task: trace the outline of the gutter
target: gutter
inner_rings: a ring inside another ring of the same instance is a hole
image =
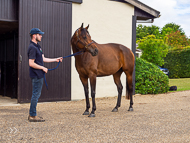
[[[137,20],[137,23],[153,23],[154,21],[154,19],[150,19],[146,20]]]

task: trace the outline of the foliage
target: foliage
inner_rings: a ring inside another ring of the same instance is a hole
[[[170,74],[169,75],[170,78],[177,78],[182,77],[189,78],[190,76],[190,68],[189,64],[190,58],[190,40],[185,34],[185,33],[181,27],[181,26],[174,23],[167,23],[160,31],[160,28],[156,26],[148,26],[138,25],[137,30],[137,38],[138,48],[142,50],[142,54],[141,58],[142,58],[148,61],[157,65],[162,66],[164,63],[164,67],[169,69]],[[169,53],[167,57],[166,56],[168,52],[169,50]],[[166,57],[165,59],[163,58]]]
[[[181,35],[180,31],[175,31],[177,32],[171,32],[171,33],[167,35],[167,39],[166,42],[171,48],[172,46],[172,50],[177,49],[183,49],[183,47],[185,47],[189,45],[190,45],[190,41],[189,40],[185,35]]]
[[[139,24],[136,29],[136,39],[137,41],[149,35],[155,35],[158,40],[161,36],[162,38],[164,37],[168,34],[170,34],[170,33],[179,31],[180,35],[185,35],[185,33],[181,27],[180,25],[173,23],[170,23],[166,24],[162,29],[159,27],[154,25],[148,26],[144,26],[146,25]]]
[[[168,76],[163,73],[157,66],[144,60],[140,58],[136,58],[136,65],[135,82],[135,92],[141,94],[153,94],[164,93],[168,92],[169,88],[169,81]]]
[[[144,26],[141,24],[139,24],[136,29],[136,39],[138,40],[142,39],[142,38],[147,36],[150,35],[155,35],[158,39],[160,36],[160,28],[157,26],[151,25],[153,26]]]
[[[190,78],[190,63],[189,65],[190,59],[190,46],[188,46],[183,49],[178,49],[169,51],[168,55],[166,56],[165,61],[164,67],[169,69],[169,77],[172,78]]]
[[[156,65],[162,66],[164,63],[164,56],[165,58],[168,52],[168,47],[164,42],[164,40],[160,39],[155,39],[157,38],[153,35],[147,35],[149,36],[145,37],[142,39],[138,41],[137,40],[138,46],[138,48],[142,50],[143,51],[142,54],[141,58],[147,60],[147,61],[152,63]]]
[[[172,28],[168,27],[164,28],[162,28],[161,33],[162,38],[163,37],[167,35],[168,34],[169,34],[174,31]]]
[[[181,27],[181,26],[174,23],[169,23],[167,24],[163,27],[161,31],[162,35],[164,35],[162,34],[166,32],[166,34],[169,32],[169,33],[172,32],[180,31],[181,36],[182,35],[185,35],[185,33]],[[167,32],[165,31],[169,31]]]

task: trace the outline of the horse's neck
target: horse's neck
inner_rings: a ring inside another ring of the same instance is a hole
[[[79,52],[79,51],[73,43],[72,45],[72,49],[73,53]]]
[[[72,43],[72,49],[73,53],[76,53],[80,51],[76,48],[76,45]],[[75,58],[75,62],[82,60],[81,59],[82,54],[80,55],[74,56]]]
[[[79,50],[77,49],[74,41],[76,41],[76,38],[74,37],[72,37],[71,40],[72,49],[73,53],[79,52]]]

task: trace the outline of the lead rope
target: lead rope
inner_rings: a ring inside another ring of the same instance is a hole
[[[80,55],[84,52],[83,51],[79,51],[79,52],[66,56],[65,56],[61,58],[66,58],[78,55]],[[44,73],[44,81],[46,85],[47,90],[48,90],[48,86],[45,75],[45,71]],[[60,61],[59,61],[57,66],[55,68],[49,69],[47,70],[50,71],[57,69],[59,67]]]

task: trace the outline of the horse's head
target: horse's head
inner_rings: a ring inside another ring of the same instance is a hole
[[[81,27],[77,29],[72,38],[72,41],[71,42],[75,44],[76,48],[81,51],[81,50],[86,51],[90,53],[91,53],[92,56],[96,56],[98,54],[98,50],[96,45],[94,41],[92,41],[91,37],[88,31],[89,25],[85,28],[83,28],[83,22],[81,26]],[[76,38],[73,38],[74,37]]]

